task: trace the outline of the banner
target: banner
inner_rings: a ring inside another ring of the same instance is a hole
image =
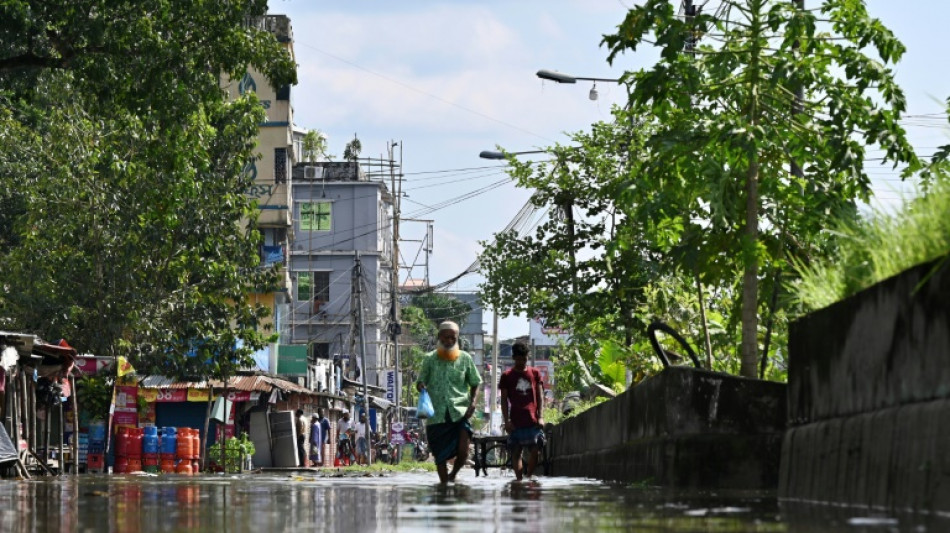
[[[229,391],[228,396],[228,400],[232,402],[246,402],[251,400],[251,391]]]
[[[183,389],[156,389],[157,394],[155,402],[184,402],[188,400],[187,395],[187,390]]]
[[[397,392],[402,381],[396,370],[385,370],[385,399],[390,402],[395,402]]]
[[[208,402],[210,398],[210,391],[207,389],[200,389],[189,388],[187,391],[187,401],[192,402]]]
[[[158,389],[142,388],[138,390],[138,394],[148,403],[152,403],[157,401],[158,393],[159,393]]]
[[[101,359],[96,359],[92,357],[88,357],[78,356],[75,361],[76,368],[77,368],[84,374],[88,376],[95,376],[111,363],[107,360]]]
[[[137,394],[138,388],[134,386],[117,386],[115,390],[114,423],[114,427],[129,426],[138,426]]]

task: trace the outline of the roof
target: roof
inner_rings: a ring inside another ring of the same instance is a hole
[[[317,392],[292,382],[272,375],[255,374],[229,377],[227,387],[236,391],[259,392],[270,392],[275,388],[285,392],[313,395],[317,395]],[[141,388],[171,389],[206,388],[225,389],[225,383],[220,380],[182,381],[173,378],[152,375],[144,377],[138,384]]]

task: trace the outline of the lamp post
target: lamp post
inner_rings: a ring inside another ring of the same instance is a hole
[[[543,150],[520,151],[516,152],[499,151],[489,150],[484,150],[480,152],[479,157],[483,159],[496,160],[502,160],[507,159],[508,156],[513,155],[519,155],[536,154],[547,153],[547,151]]]
[[[613,83],[620,83],[620,79],[607,78],[585,77],[575,76],[555,71],[543,69],[536,73],[537,77],[546,80],[553,81],[557,83],[575,84],[578,80],[587,81],[592,81],[593,85],[589,93],[589,99],[595,102],[598,98],[599,94],[596,88],[596,82],[599,81]]]

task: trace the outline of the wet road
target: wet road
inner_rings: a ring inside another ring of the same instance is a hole
[[[543,478],[537,483],[518,483],[494,470],[489,477],[476,478],[471,470],[464,470],[457,484],[438,486],[435,473],[396,473],[378,477],[334,477],[312,473],[288,475],[260,474],[189,477],[89,476],[21,481],[0,480],[0,531],[16,533],[55,531],[102,532],[158,532],[187,531],[269,533],[288,531],[522,531],[530,532],[603,531],[693,531],[716,532],[749,531],[946,531],[950,522],[930,523],[864,513],[846,512],[829,508],[781,509],[771,493],[681,493],[572,478]]]

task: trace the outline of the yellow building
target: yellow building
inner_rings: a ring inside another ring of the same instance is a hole
[[[264,237],[260,253],[262,267],[277,263],[281,264],[278,288],[273,292],[249,295],[249,301],[270,307],[272,313],[269,322],[261,325],[279,333],[284,329],[282,322],[289,310],[291,283],[287,267],[289,254],[289,240],[292,236],[291,172],[294,164],[293,137],[293,110],[290,99],[291,86],[274,87],[265,76],[250,67],[240,79],[224,79],[224,86],[231,98],[236,98],[249,92],[255,92],[266,112],[266,120],[260,125],[257,147],[257,159],[245,167],[245,172],[249,172],[255,181],[246,193],[257,200],[259,212],[258,225]],[[286,48],[293,59],[293,35],[289,18],[284,15],[268,15],[253,22],[272,33]],[[277,359],[279,340],[269,346],[266,354],[259,354],[256,358],[263,369],[272,372],[277,372]]]

